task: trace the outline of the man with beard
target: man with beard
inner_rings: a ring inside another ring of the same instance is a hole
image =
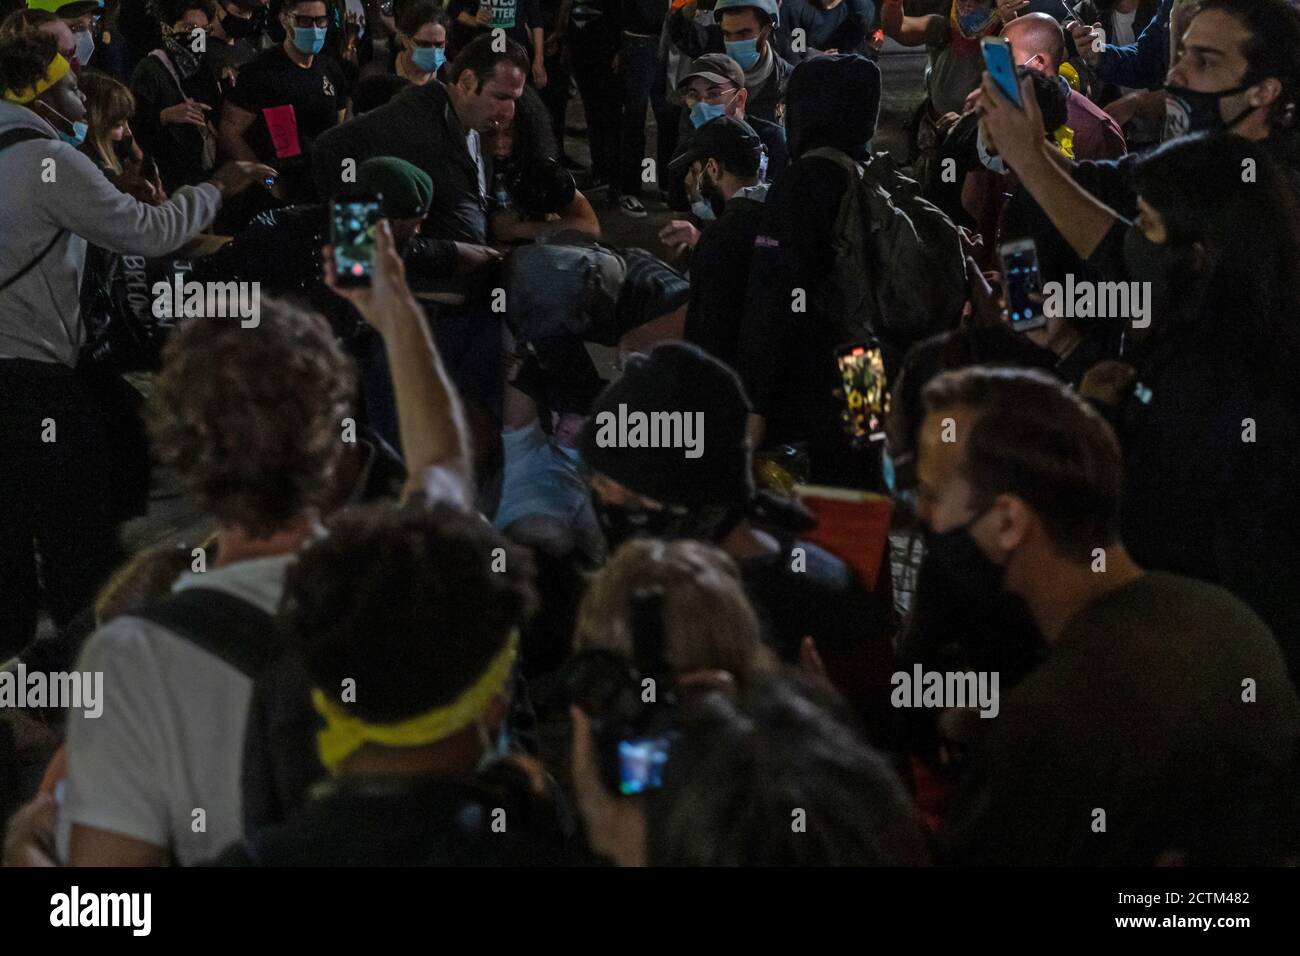
[[[1276,643],[1260,618],[1221,588],[1172,574],[1145,571],[1132,560],[1118,535],[1123,474],[1119,444],[1104,420],[1083,400],[1042,372],[978,367],[942,375],[926,387],[918,456],[918,512],[930,531],[928,558],[949,579],[972,594],[1008,591],[1023,599],[1050,650],[1045,661],[1000,702],[1000,713],[976,742],[967,778],[940,838],[950,862],[989,865],[1150,865],[1172,853],[1206,863],[1262,863],[1275,853],[1276,816],[1300,741],[1300,708]]]

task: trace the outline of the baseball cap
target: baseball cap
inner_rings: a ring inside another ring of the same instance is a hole
[[[760,167],[762,148],[761,140],[752,128],[744,121],[728,116],[722,116],[710,121],[692,132],[684,144],[670,162],[670,170],[680,170],[696,160],[711,157],[721,160],[728,170],[742,176],[756,175]]]
[[[744,71],[735,60],[724,54],[713,53],[696,58],[691,62],[689,72],[677,83],[677,89],[681,89],[693,79],[698,77],[720,85],[731,85],[738,89],[744,87]]]

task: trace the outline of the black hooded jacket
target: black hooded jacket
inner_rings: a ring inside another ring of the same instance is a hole
[[[746,310],[750,318],[740,332],[735,366],[758,413],[767,420],[767,443],[809,441],[815,482],[862,487],[861,457],[849,454],[840,421],[840,404],[833,394],[839,383],[832,353],[838,344],[833,324],[815,313],[812,290],[828,280],[834,257],[832,246],[835,220],[849,181],[847,171],[827,158],[804,156],[818,147],[837,147],[859,161],[868,159],[878,116],[881,92],[880,72],[875,63],[855,54],[810,58],[792,72],[786,100],[786,131],[792,163],[769,191],[751,268]],[[795,304],[803,299],[805,311],[799,312]]]

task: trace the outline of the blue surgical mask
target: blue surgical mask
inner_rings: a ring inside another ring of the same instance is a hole
[[[759,61],[758,38],[752,38],[744,40],[725,41],[726,53],[732,59],[744,70],[749,71]]]
[[[55,132],[59,139],[75,147],[79,147],[85,140],[88,133],[88,121],[70,121],[61,113],[43,101],[37,101],[43,106],[65,123],[69,124],[72,129],[72,133],[66,133],[56,128]]]
[[[694,127],[698,128],[713,120],[726,115],[726,104],[713,104],[697,101],[690,109],[690,119]]]
[[[327,28],[307,27],[294,27],[294,45],[303,55],[315,55],[321,51],[325,42]]]
[[[411,58],[416,68],[424,72],[431,72],[440,68],[445,60],[445,53],[443,49],[435,47],[416,47],[412,49]]]
[[[716,216],[711,206],[707,201],[701,199],[693,201],[690,208],[692,212],[703,222],[708,222],[716,220]]]
[[[57,131],[60,138],[65,142],[75,147],[81,146],[85,140],[88,133],[88,123],[84,121],[74,121],[72,125],[73,130],[70,134]]]

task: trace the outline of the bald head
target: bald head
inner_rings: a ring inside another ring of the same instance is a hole
[[[1061,27],[1052,16],[1042,13],[1028,13],[1017,18],[1004,26],[1001,36],[1010,42],[1015,62],[1051,75],[1056,75],[1065,53],[1064,35]]]

